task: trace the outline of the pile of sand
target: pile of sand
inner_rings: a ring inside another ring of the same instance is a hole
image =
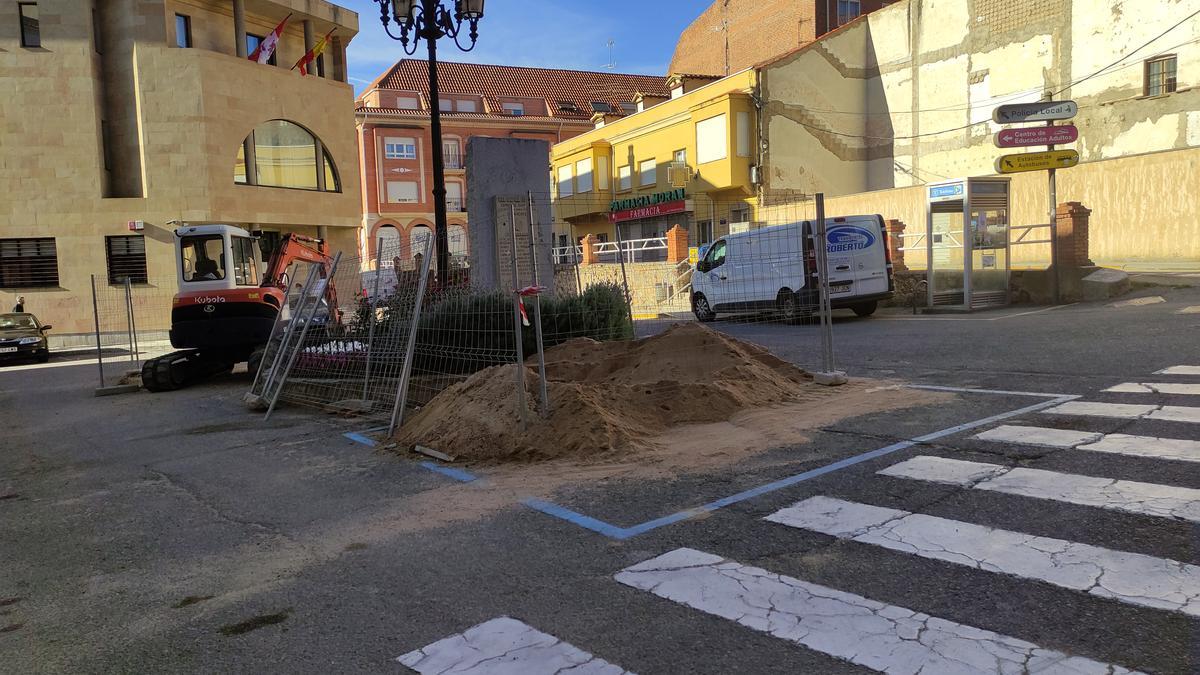
[[[396,438],[401,446],[424,445],[467,461],[535,461],[569,457],[599,458],[646,448],[671,427],[724,421],[741,411],[806,400],[805,391],[816,387],[807,373],[759,348],[696,324],[679,324],[656,336],[638,341],[600,343],[587,339],[576,339],[545,351],[551,412],[545,420],[536,413],[538,384],[536,365],[524,366],[528,425],[522,432],[516,408],[516,365],[491,367],[444,391],[404,423]]]

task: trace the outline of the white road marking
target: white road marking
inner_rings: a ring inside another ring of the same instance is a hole
[[[1046,649],[1032,643],[774,573],[692,549],[681,548],[623,570],[614,577],[619,582],[834,657],[884,673],[987,673],[1010,672],[1065,673],[1131,673],[1124,668]]]
[[[1196,306],[1191,306],[1180,309],[1175,312],[1177,314],[1200,314],[1200,305]]]
[[[1161,303],[1165,303],[1165,299],[1161,296],[1151,296],[1147,297],[1134,298],[1120,301],[1108,304],[1110,307],[1119,308],[1123,307],[1142,306]]]
[[[1180,487],[1105,478],[928,456],[918,456],[878,471],[882,475],[941,483],[1020,496],[1057,501],[1117,511],[1200,523],[1200,490]]]
[[[503,674],[520,675],[553,675],[566,672],[583,675],[620,675],[628,672],[618,667],[510,617],[499,617],[473,627],[462,633],[454,635],[398,657],[397,661],[419,673],[445,673],[487,675]]]
[[[1083,450],[1152,458],[1200,462],[1200,441],[1119,434],[1108,434],[1098,441],[1078,446],[1078,449]]]
[[[1153,404],[1130,404],[1076,401],[1070,401],[1042,412],[1053,414],[1112,417],[1134,419],[1148,415],[1161,406]]]
[[[981,440],[1065,448],[1071,448],[1081,444],[1101,439],[1104,434],[1092,432],[1012,425],[1003,425],[976,435],[972,438]]]
[[[1130,383],[1117,384],[1102,391],[1120,393],[1149,393],[1183,395],[1200,395],[1200,384],[1194,383]]]
[[[1154,373],[1156,375],[1200,375],[1200,366],[1182,365],[1178,365],[1163,369]]]
[[[1153,411],[1146,417],[1150,419],[1195,423],[1200,423],[1200,407],[1176,406],[1162,406],[1159,410]]]
[[[940,560],[981,570],[1040,581],[1129,604],[1200,616],[1200,567],[1176,561],[1098,547],[1092,545],[998,529],[960,521],[817,496],[812,497],[766,517],[770,521],[932,559]]]
[[[981,440],[1074,449],[1159,459],[1200,462],[1200,441],[1193,440],[1119,434],[1108,434],[1012,425],[1003,425],[972,437]]]

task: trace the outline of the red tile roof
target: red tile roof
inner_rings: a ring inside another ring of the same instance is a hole
[[[653,96],[670,97],[670,92],[663,77],[616,73],[447,62],[438,61],[438,80],[440,93],[451,94],[480,95],[484,97],[490,110],[500,110],[500,97],[541,99],[548,103],[550,113],[557,118],[589,120],[593,113],[592,102],[608,103],[616,113],[621,113],[620,103],[631,103],[635,93],[641,92]],[[377,79],[366,91],[377,88],[419,92],[428,100],[428,66],[424,59],[402,59]],[[560,110],[559,102],[573,103],[576,111]]]

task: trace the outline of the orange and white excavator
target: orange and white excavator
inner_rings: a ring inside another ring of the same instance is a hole
[[[314,264],[323,282],[326,315],[320,318],[330,327],[342,324],[331,276],[333,261],[325,241],[293,233],[284,235],[264,268],[257,239],[244,229],[222,224],[184,226],[175,230],[179,291],[174,297],[171,318],[170,341],[178,351],[144,362],[141,373],[143,387],[153,392],[181,389],[203,378],[230,371],[239,362],[247,362],[250,373],[258,371],[272,329],[282,312],[287,319],[290,286],[300,286],[293,265]]]

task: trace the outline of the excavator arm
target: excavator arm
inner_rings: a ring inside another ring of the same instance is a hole
[[[265,272],[261,286],[279,288],[286,294],[288,282],[286,271],[293,262],[301,261],[321,266],[326,300],[332,314],[331,318],[337,323],[342,322],[338,308],[336,292],[331,273],[333,268],[333,258],[329,255],[327,243],[321,239],[294,233],[286,233],[272,253]]]

